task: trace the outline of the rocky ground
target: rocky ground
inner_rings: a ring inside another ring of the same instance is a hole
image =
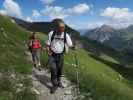
[[[33,68],[33,72],[31,76],[31,77],[33,81],[33,90],[38,96],[38,100],[75,100],[76,98],[76,88],[75,88],[76,86],[72,84],[69,80],[64,77],[62,77],[62,82],[65,88],[58,88],[54,94],[52,94],[50,93],[50,89],[52,85],[50,79],[50,71],[49,73],[48,69],[42,69],[41,71],[37,70],[39,69]],[[31,56],[30,53],[26,53],[30,56],[27,59],[31,60]]]

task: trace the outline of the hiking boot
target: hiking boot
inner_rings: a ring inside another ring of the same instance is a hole
[[[33,65],[35,69],[37,66],[35,63],[34,65]]]
[[[65,88],[62,83],[63,82],[59,82],[58,85],[58,87],[63,88]]]
[[[56,92],[57,89],[57,86],[53,86],[52,88],[51,86],[50,93],[53,94]]]
[[[42,64],[38,63],[36,68],[40,71],[41,71],[41,65]]]

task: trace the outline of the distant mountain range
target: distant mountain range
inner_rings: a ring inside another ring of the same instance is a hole
[[[11,18],[19,25],[24,28],[28,30],[28,31],[41,32],[48,34],[49,32],[55,28],[55,25],[54,27],[52,23],[54,22],[50,21],[52,22],[29,22],[13,17]],[[76,30],[73,29],[67,25],[66,26],[66,32],[68,32],[74,39],[78,39],[80,37],[80,33]],[[56,21],[55,19],[54,21]]]
[[[88,30],[85,34],[85,36],[89,38],[89,39],[96,40],[102,43],[112,47],[118,50],[129,49],[133,49],[133,25],[130,25],[129,27],[121,29],[115,29],[110,26],[106,25],[105,25],[101,26],[101,27],[90,30]]]

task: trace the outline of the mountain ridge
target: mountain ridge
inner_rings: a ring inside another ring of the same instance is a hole
[[[59,19],[56,19],[54,20],[50,22],[28,22],[21,19],[15,18],[16,17],[11,17],[17,24],[26,29],[29,31],[37,32],[41,32],[47,34],[56,27],[53,25],[53,23],[55,21]],[[66,24],[66,26],[65,31],[71,35],[73,39],[78,39],[80,37],[80,33],[76,30],[72,28]]]
[[[131,49],[130,46],[132,45],[128,46],[129,42],[126,40],[132,40],[133,36],[133,25],[128,26],[127,28],[117,29],[114,28],[108,25],[105,25],[101,26],[101,27],[90,30],[88,30],[85,34],[85,36],[89,38],[90,39],[96,40],[104,44],[111,46],[113,48],[118,49],[116,50],[123,49],[126,47],[127,49]],[[123,44],[124,42],[125,46],[124,48]],[[114,43],[115,40],[115,45]]]

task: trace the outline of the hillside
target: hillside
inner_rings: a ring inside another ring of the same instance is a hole
[[[26,31],[18,26],[18,25],[13,22],[9,17],[0,15],[0,36],[0,74],[0,100],[35,100],[36,97],[32,91],[31,92],[32,83],[29,77],[27,76],[31,74],[32,68],[31,64],[28,63],[25,57],[25,55],[24,53],[26,49],[25,46],[26,39],[28,35]]]
[[[13,21],[14,19],[16,23],[22,27],[28,30],[29,31],[41,32],[46,34],[55,28],[54,23],[55,22],[57,22],[55,21],[59,19],[56,19],[50,22],[29,22],[13,17],[12,16]],[[69,33],[73,38],[74,39],[76,39],[80,37],[80,33],[79,32],[75,30],[70,27],[68,26],[70,25],[66,25],[66,30],[65,31]]]
[[[133,99],[133,95],[131,94],[130,94],[132,90],[131,86],[130,86],[132,83],[129,84],[128,80],[121,74],[118,71],[118,70],[113,69],[108,63],[104,63],[104,62],[94,58],[91,55],[91,53],[87,54],[87,52],[83,50],[78,50],[75,52],[71,52],[70,54],[66,56],[65,69],[64,73],[70,78],[68,79],[70,79],[75,82],[76,80],[76,69],[73,65],[75,64],[75,60],[74,57],[75,53],[77,54],[77,58],[81,58],[80,59],[78,59],[79,82],[80,82],[79,85],[81,93],[81,94],[85,96],[83,100],[89,100],[90,96],[92,99],[93,100],[131,100]],[[73,59],[70,59],[71,58]]]
[[[124,51],[117,51],[116,49],[112,48],[108,45],[103,44],[95,40],[88,39],[87,37],[83,36],[81,36],[80,40],[82,43],[84,48],[88,51],[92,53],[95,57],[99,59],[100,58],[101,60],[101,58],[108,61],[108,60],[111,61],[109,60],[114,61],[110,59],[112,59],[112,58],[116,60],[114,62],[117,64],[119,64],[123,66],[124,67],[128,67],[126,68],[131,67],[132,69],[133,59],[132,61],[133,56],[131,52],[130,54],[131,51],[128,50]]]

